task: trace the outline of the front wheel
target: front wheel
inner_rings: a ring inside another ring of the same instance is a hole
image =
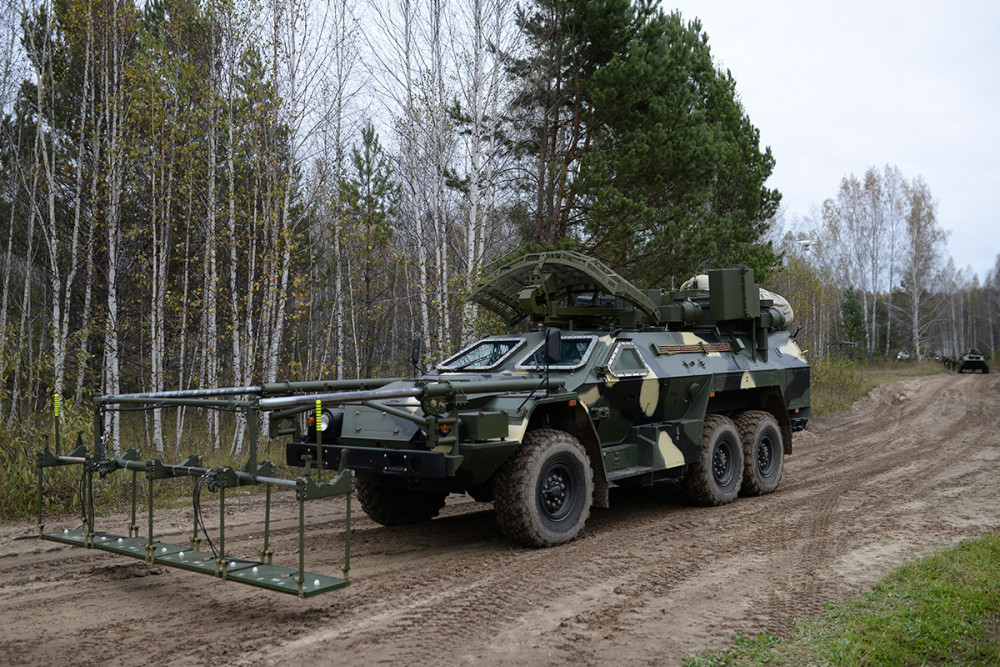
[[[359,478],[355,480],[358,498],[363,510],[374,521],[385,526],[393,526],[425,522],[437,516],[445,504],[447,493],[439,492],[418,491],[382,485]]]
[[[705,416],[700,460],[690,464],[683,482],[683,486],[688,497],[695,503],[708,506],[721,505],[735,500],[740,490],[743,476],[743,449],[739,433],[731,419],[722,415],[710,414]]]
[[[566,432],[553,429],[537,429],[528,432],[516,454],[503,465],[497,474],[494,495],[497,520],[505,536],[517,543],[532,547],[550,547],[573,540],[582,529],[590,514],[593,491],[593,473],[585,451],[578,439]]]

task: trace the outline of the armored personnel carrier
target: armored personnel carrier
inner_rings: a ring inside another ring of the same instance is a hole
[[[985,374],[989,372],[989,368],[987,359],[981,352],[976,349],[972,349],[967,353],[961,356],[957,365],[957,373],[969,373],[977,371]]]
[[[810,368],[787,328],[793,314],[782,298],[760,290],[750,269],[716,269],[677,292],[639,289],[594,259],[570,251],[527,255],[505,266],[473,293],[473,301],[499,315],[511,329],[529,320],[527,331],[486,337],[439,364],[433,372],[409,380],[373,380],[363,388],[324,394],[292,395],[261,399],[261,406],[301,420],[301,403],[321,402],[305,426],[272,421],[272,434],[296,433],[286,447],[287,464],[336,469],[343,459],[354,472],[360,504],[370,517],[384,526],[420,522],[436,517],[449,494],[466,492],[479,501],[493,501],[500,528],[509,539],[526,546],[547,547],[573,540],[583,528],[593,507],[609,507],[609,486],[676,480],[696,504],[721,505],[739,496],[774,492],[782,478],[784,457],[792,453],[792,433],[805,427],[810,414]]]

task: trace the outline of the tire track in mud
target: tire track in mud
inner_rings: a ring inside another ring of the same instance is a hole
[[[425,525],[386,529],[358,514],[352,544],[353,585],[343,591],[303,601],[114,556],[34,541],[29,524],[0,525],[0,621],[7,630],[0,638],[0,654],[30,662],[97,664],[112,644],[127,664],[219,661],[239,665],[328,664],[332,656],[346,656],[354,664],[400,663],[415,664],[598,664],[612,661],[671,665],[700,650],[725,648],[734,633],[786,632],[794,619],[817,615],[825,603],[843,600],[906,560],[962,538],[1000,529],[1000,417],[997,410],[1000,382],[993,377],[950,374],[883,386],[849,412],[815,420],[797,439],[778,492],[716,508],[687,507],[672,487],[612,489],[612,509],[595,511],[577,542],[541,551],[514,548],[504,543],[490,506],[453,496],[439,518]],[[343,504],[320,502],[309,510],[306,568],[336,574],[343,558]],[[277,523],[271,537],[278,562],[294,560],[297,534],[294,499],[275,495]],[[248,549],[258,536],[262,499],[251,496],[227,522],[227,543]],[[162,526],[184,541],[190,530],[190,507],[168,511]]]

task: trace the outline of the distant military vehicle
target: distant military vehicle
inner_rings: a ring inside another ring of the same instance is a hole
[[[977,371],[985,374],[989,372],[989,368],[987,359],[978,349],[973,349],[960,357],[958,361],[957,368],[957,373],[969,373]]]
[[[759,289],[751,269],[717,269],[686,283],[681,291],[640,290],[596,260],[570,251],[527,255],[507,265],[474,292],[471,299],[500,316],[512,328],[529,318],[529,331],[486,337],[440,363],[433,372],[408,380],[371,380],[363,389],[263,399],[260,405],[292,415],[300,404],[323,403],[307,425],[282,429],[279,419],[272,423],[272,433],[297,432],[286,448],[287,464],[335,469],[346,451],[346,465],[355,472],[358,496],[365,513],[384,526],[427,521],[439,514],[449,493],[468,493],[477,500],[493,502],[502,532],[516,543],[536,547],[553,546],[576,538],[594,507],[607,507],[612,484],[648,484],[667,479],[677,480],[695,503],[714,506],[733,501],[740,494],[756,495],[774,492],[782,478],[784,457],[792,452],[792,433],[805,427],[810,414],[810,368],[788,329],[793,314],[784,299]]]

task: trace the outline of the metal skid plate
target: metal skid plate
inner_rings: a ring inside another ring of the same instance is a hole
[[[62,531],[42,534],[41,539],[77,546],[86,546],[85,531],[82,529],[66,529]]]
[[[298,570],[272,565],[251,563],[248,567],[244,567],[234,571],[230,569],[226,579],[276,591],[299,595],[298,583],[296,581]],[[340,578],[306,572],[303,575],[302,597],[309,597],[349,586],[349,581]]]
[[[225,579],[284,593],[299,595],[298,570],[259,562],[229,558],[223,568],[218,567],[216,557],[212,554],[181,546],[155,541],[153,545],[153,563],[221,577]],[[121,555],[147,560],[147,540],[143,538],[127,537],[101,532],[95,532],[92,547]],[[301,596],[306,598],[349,586],[349,580],[304,571]],[[42,534],[42,539],[74,546],[87,547],[86,531],[80,528]],[[220,573],[220,569],[225,571],[224,576]]]

